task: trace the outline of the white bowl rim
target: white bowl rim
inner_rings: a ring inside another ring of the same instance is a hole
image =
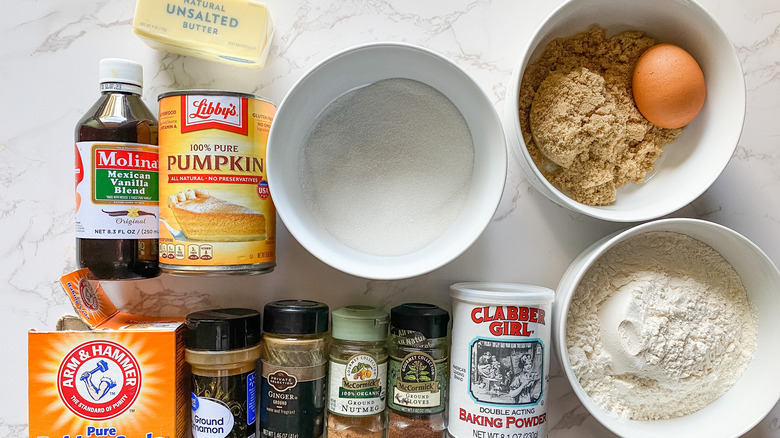
[[[394,280],[410,278],[428,273],[446,265],[462,254],[474,244],[490,223],[500,203],[506,182],[507,166],[507,141],[502,122],[495,105],[473,76],[450,59],[435,51],[412,43],[392,41],[378,41],[358,44],[340,50],[326,57],[307,70],[290,88],[277,108],[277,116],[299,85],[307,80],[325,65],[345,56],[364,50],[379,48],[399,48],[423,53],[447,64],[466,78],[483,99],[489,109],[489,117],[498,128],[504,154],[499,157],[501,164],[495,175],[503,181],[500,188],[493,193],[484,195],[481,199],[489,199],[493,207],[491,211],[485,211],[474,220],[483,231],[462,243],[456,250],[432,264],[416,264],[403,269],[374,266],[371,272],[327,260],[319,251],[314,250],[299,230],[287,226],[285,219],[288,213],[284,208],[276,210],[279,217],[286,225],[289,233],[313,256],[324,263],[345,273],[358,277],[379,280]],[[273,166],[269,166],[269,187],[272,197],[274,190],[271,176],[275,171]],[[269,134],[267,151],[271,151],[274,124],[272,124]],[[388,260],[404,256],[387,257]]]
[[[653,213],[642,214],[619,211],[609,210],[599,206],[591,206],[575,201],[560,191],[545,178],[535,165],[528,152],[523,139],[519,119],[515,117],[507,116],[512,133],[507,132],[508,145],[512,150],[512,154],[518,162],[522,159],[527,160],[527,166],[533,173],[535,177],[549,192],[544,194],[548,197],[553,196],[552,201],[573,211],[598,219],[615,222],[641,222],[656,219],[677,211],[703,194],[717,179],[729,163],[730,159],[724,161],[717,172],[713,172],[712,177],[695,192],[691,196],[689,202],[669,206]],[[521,80],[526,64],[526,59],[537,48],[531,44],[545,25],[556,15],[573,3],[580,0],[566,0],[547,15],[535,29],[521,53],[516,67],[513,72],[505,104],[507,114],[516,114]],[[722,30],[722,35],[729,43],[729,58],[740,71],[742,80],[738,89],[740,96],[739,100],[743,104],[738,106],[740,122],[734,143],[735,151],[744,129],[747,102],[746,97],[746,85],[742,65],[735,47],[722,29],[713,15],[696,0],[686,0],[686,4],[697,9]]]
[[[585,391],[570,366],[568,351],[565,346],[566,332],[566,323],[570,302],[576,288],[584,276],[597,260],[619,243],[631,238],[648,232],[666,230],[668,225],[683,224],[712,228],[735,237],[753,250],[772,267],[775,274],[780,277],[780,270],[766,253],[752,241],[742,234],[728,227],[714,222],[693,218],[665,218],[644,223],[612,233],[595,242],[580,253],[570,266],[583,259],[582,264],[575,275],[568,279],[568,267],[556,288],[553,330],[554,350],[558,359],[559,364],[578,399],[593,417],[603,426],[616,434],[620,434],[611,422],[603,421],[606,416],[613,415],[605,410],[594,412],[589,406],[595,403]],[[743,425],[741,430],[737,436],[743,435],[754,427],[773,409],[774,405],[765,408],[749,422]],[[561,286],[565,281],[571,284],[564,296],[561,291]]]

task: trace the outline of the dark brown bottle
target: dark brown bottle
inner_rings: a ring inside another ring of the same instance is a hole
[[[139,63],[118,59],[102,59],[100,65],[100,82],[101,96],[75,128],[76,152],[76,182],[77,186],[76,249],[79,268],[88,268],[97,279],[139,279],[159,276],[158,255],[158,220],[157,157],[158,131],[157,120],[141,99],[142,83],[142,67]]]

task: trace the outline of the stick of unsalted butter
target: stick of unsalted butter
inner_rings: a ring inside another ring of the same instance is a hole
[[[137,0],[132,30],[151,48],[244,67],[261,68],[265,66],[274,29],[268,9],[264,3],[252,0],[217,0],[213,1],[199,0]]]

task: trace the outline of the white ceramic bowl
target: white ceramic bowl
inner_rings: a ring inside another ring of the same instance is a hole
[[[717,178],[730,160],[740,137],[745,114],[745,85],[740,63],[733,46],[712,16],[695,1],[663,0],[644,1],[628,0],[570,0],[551,13],[537,29],[522,55],[510,82],[505,106],[504,125],[509,145],[530,183],[548,198],[562,206],[593,217],[616,222],[637,222],[657,218],[680,209],[701,195]],[[520,82],[527,65],[538,58],[551,40],[589,30],[594,24],[606,28],[608,36],[627,30],[642,30],[657,41],[675,44],[687,50],[699,63],[705,76],[707,95],[703,109],[694,121],[688,125],[672,144],[666,146],[655,166],[655,174],[643,184],[628,184],[618,190],[616,202],[608,206],[588,206],[572,200],[548,182],[534,164],[526,148],[517,114]]]
[[[449,60],[427,49],[402,43],[372,43],[351,48],[334,55],[315,66],[296,83],[280,105],[270,130],[267,154],[269,187],[278,213],[287,228],[303,247],[320,260],[346,273],[372,279],[399,279],[424,274],[444,265],[465,251],[479,236],[490,221],[500,201],[506,177],[506,145],[500,119],[490,99],[471,77]],[[427,84],[447,96],[463,115],[472,134],[474,146],[474,165],[468,195],[461,213],[439,237],[419,250],[401,256],[381,256],[358,251],[344,244],[331,235],[312,214],[305,202],[299,175],[299,154],[315,119],[333,101],[349,91],[387,78],[408,78]]]
[[[780,320],[777,316],[780,311],[780,272],[764,252],[745,237],[721,225],[695,219],[665,219],[646,223],[606,237],[590,246],[575,259],[564,274],[558,286],[553,311],[553,330],[554,350],[563,369],[577,396],[590,413],[602,424],[613,432],[621,436],[642,438],[671,437],[736,437],[745,433],[758,423],[774,406],[780,398],[780,379],[776,378],[777,366],[780,362]],[[603,409],[587,395],[572,370],[566,347],[566,317],[572,297],[581,279],[600,257],[620,242],[644,233],[655,231],[667,231],[683,233],[709,245],[721,254],[735,269],[740,276],[758,317],[757,347],[752,360],[737,383],[722,396],[706,407],[689,415],[668,420],[638,421],[624,419]]]

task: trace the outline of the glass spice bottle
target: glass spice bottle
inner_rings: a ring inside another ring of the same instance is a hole
[[[382,438],[385,433],[386,424],[387,368],[388,356],[386,343],[389,317],[387,312],[369,306],[347,306],[332,312],[332,341],[330,349],[327,430],[327,437],[332,438]]]
[[[388,387],[389,391],[388,403],[389,411],[388,438],[440,438],[446,436],[445,413],[449,368],[449,346],[448,331],[449,315],[447,311],[431,304],[415,303],[406,303],[391,309],[390,318]]]
[[[96,279],[134,279],[154,277],[160,273],[158,265],[158,126],[156,118],[141,99],[143,74],[141,64],[123,59],[109,58],[100,61],[99,70],[101,96],[75,127],[76,153],[76,249],[79,268],[88,268]]]
[[[328,333],[329,307],[321,302],[302,300],[282,300],[269,303],[264,307],[263,338],[261,354],[261,366],[260,437],[281,438],[317,438],[323,436],[329,337]]]
[[[232,308],[210,310],[191,313],[186,316],[187,329],[185,359],[192,368],[192,432],[194,438],[218,436],[229,438],[246,438],[255,437],[257,432],[257,409],[256,366],[260,353],[261,329],[261,316],[257,311],[249,309]]]

